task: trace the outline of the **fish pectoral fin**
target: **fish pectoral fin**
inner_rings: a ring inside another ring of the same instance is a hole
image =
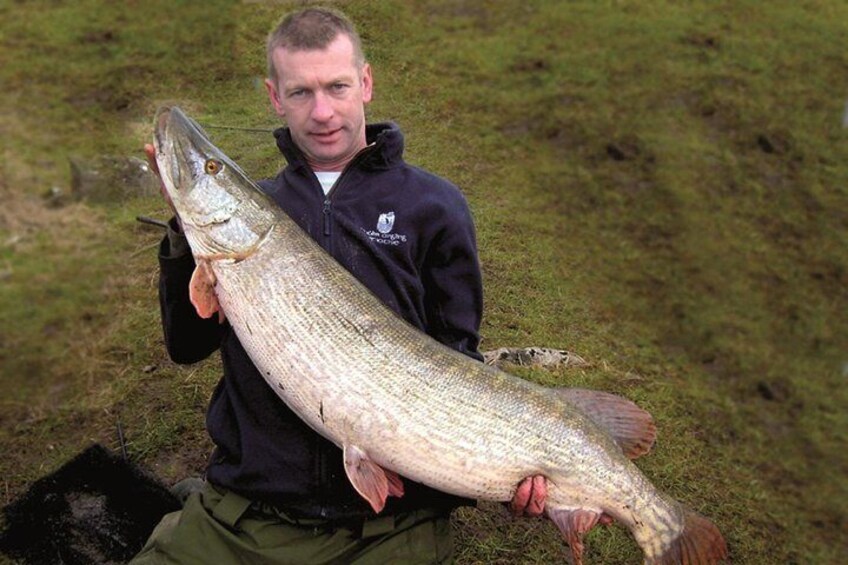
[[[573,559],[575,565],[581,565],[584,548],[583,539],[584,535],[596,525],[601,517],[601,513],[586,509],[560,509],[547,507],[546,512],[549,518],[555,523],[571,550]]]
[[[599,426],[611,434],[628,458],[634,459],[650,451],[656,439],[656,427],[650,414],[631,401],[618,395],[597,391],[573,388],[556,389],[556,394],[572,405],[576,407]]]
[[[224,316],[214,290],[216,282],[216,278],[208,261],[199,260],[193,273],[189,285],[189,297],[199,316],[203,318],[210,318],[218,311],[219,323],[223,322]]]
[[[343,445],[343,453],[345,470],[348,477],[357,492],[368,501],[375,512],[379,513],[384,507],[388,496],[402,497],[404,493],[403,483],[399,475],[393,471],[385,469],[369,459],[364,451],[355,445]]]

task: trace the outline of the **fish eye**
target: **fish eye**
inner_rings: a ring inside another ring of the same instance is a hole
[[[219,173],[223,168],[223,163],[215,159],[208,159],[205,163],[204,169],[207,174],[211,175],[215,175]]]

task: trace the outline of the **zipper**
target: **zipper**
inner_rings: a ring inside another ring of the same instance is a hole
[[[376,147],[377,142],[373,142],[358,152],[343,170],[341,174],[330,189],[326,194],[323,203],[323,235],[329,239],[332,235],[332,203],[331,198],[341,184],[348,172],[361,162],[364,157],[370,153],[372,149]],[[332,249],[328,244],[328,249],[332,255]]]
[[[323,208],[323,234],[327,237],[331,236],[331,203],[329,198],[325,197]]]

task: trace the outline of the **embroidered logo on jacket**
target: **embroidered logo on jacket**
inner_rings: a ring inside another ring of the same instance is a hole
[[[384,213],[380,214],[378,219],[377,226],[377,231],[382,234],[386,234],[390,233],[394,225],[395,215],[394,211]]]
[[[392,232],[395,222],[395,211],[391,211],[379,214],[376,226],[376,231],[372,230],[366,230],[367,234],[374,243],[385,245],[397,246],[407,242],[407,235]]]

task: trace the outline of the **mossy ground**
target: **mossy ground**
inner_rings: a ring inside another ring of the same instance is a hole
[[[340,3],[360,26],[375,73],[376,99],[369,110],[371,120],[395,119],[407,133],[407,159],[453,180],[465,191],[476,218],[486,287],[485,347],[539,345],[569,349],[593,362],[589,369],[520,372],[521,376],[548,384],[592,387],[624,394],[655,414],[660,436],[655,450],[638,464],[659,487],[713,519],[725,535],[736,563],[840,563],[848,551],[848,417],[848,320],[848,129],[843,124],[848,87],[848,5],[838,0],[763,4],[758,2],[354,1]],[[181,368],[168,361],[161,342],[156,296],[155,230],[134,222],[135,215],[166,216],[162,201],[141,198],[115,205],[45,206],[42,195],[53,186],[68,189],[70,155],[141,154],[154,109],[162,101],[178,102],[203,124],[275,128],[262,86],[264,35],[290,4],[283,2],[64,2],[44,1],[0,3],[0,137],[3,151],[0,173],[0,333],[3,502],[95,440],[115,448],[120,420],[131,456],[170,482],[201,471],[209,445],[203,429],[203,410],[218,375],[216,362]],[[457,514],[459,562],[540,563],[564,559],[565,549],[550,523],[508,520],[496,506]],[[266,133],[208,128],[215,141],[256,178],[271,175],[283,164]],[[587,559],[605,563],[639,563],[639,551],[624,530],[613,527],[589,535]]]

